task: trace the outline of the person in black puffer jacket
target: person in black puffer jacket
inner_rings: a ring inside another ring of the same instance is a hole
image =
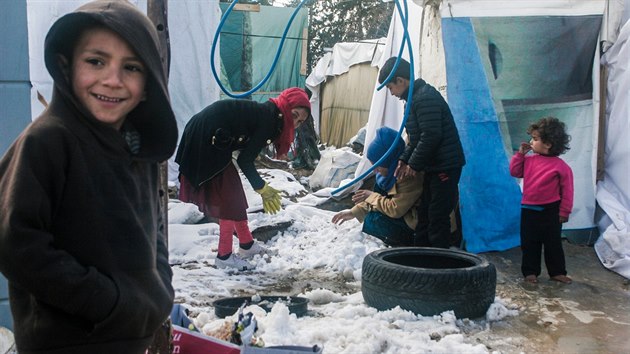
[[[457,129],[448,104],[436,89],[421,79],[416,79],[414,83],[412,98],[407,104],[411,104],[410,113],[405,126],[409,141],[399,159],[399,163],[395,173],[398,179],[413,176],[422,170],[425,174],[423,184],[423,195],[418,211],[418,221],[414,242],[416,246],[426,246],[448,248],[451,228],[450,215],[458,201],[458,184],[465,161],[464,153]],[[402,58],[386,86],[394,96],[406,101],[410,85],[410,63]],[[383,83],[394,69],[397,57],[391,57],[385,63],[379,72],[379,82]]]

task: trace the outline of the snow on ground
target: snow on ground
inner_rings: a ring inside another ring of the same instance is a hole
[[[169,239],[170,261],[173,266],[176,301],[190,310],[190,316],[204,333],[209,334],[234,318],[221,319],[215,316],[212,301],[225,297],[264,295],[300,296],[310,299],[307,315],[299,318],[290,313],[286,305],[278,301],[268,314],[251,305],[259,327],[257,334],[268,345],[322,345],[325,353],[415,353],[419,352],[460,353],[488,353],[485,345],[468,340],[464,328],[475,328],[477,332],[487,330],[491,322],[518,315],[514,306],[499,298],[490,306],[485,319],[457,319],[450,310],[434,317],[418,316],[399,308],[380,312],[364,303],[360,286],[362,260],[366,254],[384,247],[382,241],[362,233],[360,224],[355,220],[337,226],[330,222],[334,212],[317,209],[311,195],[305,197],[308,203],[291,203],[288,198],[283,199],[284,209],[276,215],[261,214],[261,200],[257,193],[253,192],[247,181],[243,180],[250,207],[248,211],[249,224],[252,231],[260,227],[286,222],[292,222],[290,227],[267,242],[270,255],[258,256],[252,261],[257,267],[254,271],[240,272],[214,268],[214,262],[218,241],[218,225],[214,223],[198,224],[172,223],[199,218],[198,210],[185,203],[178,202],[169,204]],[[289,173],[276,170],[262,170],[266,180],[275,188],[285,191],[285,196],[305,195],[306,191]],[[238,242],[234,237],[233,248],[237,250]]]

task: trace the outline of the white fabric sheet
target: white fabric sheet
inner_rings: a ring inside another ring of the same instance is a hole
[[[337,76],[348,72],[352,65],[368,62],[373,66],[377,66],[381,62],[386,38],[368,40],[360,42],[344,42],[335,44],[332,49],[332,52],[325,53],[323,57],[319,60],[311,73],[306,79],[306,86],[312,93],[310,100],[312,107],[311,112],[314,119],[315,130],[319,133],[320,129],[319,121],[320,119],[320,98],[321,84],[326,81],[327,76]]]
[[[596,197],[599,205],[608,216],[601,219],[598,224],[601,235],[595,245],[595,249],[604,266],[630,279],[630,141],[628,137],[630,129],[630,77],[627,73],[630,69],[630,22],[626,22],[619,35],[618,39],[602,58],[602,64],[607,67],[609,75],[606,110],[607,119],[604,180],[598,183]]]

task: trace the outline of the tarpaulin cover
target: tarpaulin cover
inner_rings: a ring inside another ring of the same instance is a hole
[[[228,15],[221,30],[221,58],[230,87],[234,93],[240,93],[249,90],[261,82],[268,73],[272,66],[285,29],[295,9],[287,7],[260,6],[260,11],[237,11],[233,9]],[[273,72],[266,83],[256,92],[252,95],[252,99],[260,102],[267,101],[269,97],[275,97],[283,90],[289,87],[304,87],[306,75],[306,48],[308,17],[308,11],[306,7],[302,7],[295,16],[289,28]],[[221,2],[220,6],[224,14],[230,4]]]
[[[528,125],[545,116],[555,116],[565,123],[572,138],[571,150],[561,156],[571,167],[574,173],[575,194],[573,211],[564,229],[588,229],[594,226],[593,218],[595,206],[593,166],[594,118],[592,73],[602,15],[562,16],[519,16],[516,12],[511,16],[442,18],[443,41],[446,55],[449,104],[457,123],[467,159],[460,184],[460,208],[467,251],[475,252],[506,249],[519,245],[521,181],[510,177],[507,163],[522,141],[530,141],[526,132]]]

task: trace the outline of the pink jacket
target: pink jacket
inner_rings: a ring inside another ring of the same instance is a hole
[[[522,204],[539,205],[560,201],[560,216],[568,217],[572,210],[574,189],[573,182],[573,176],[571,168],[560,158],[556,156],[546,156],[538,154],[532,154],[524,155],[518,152],[513,155],[509,165],[510,173],[513,177],[523,178],[523,191]]]

